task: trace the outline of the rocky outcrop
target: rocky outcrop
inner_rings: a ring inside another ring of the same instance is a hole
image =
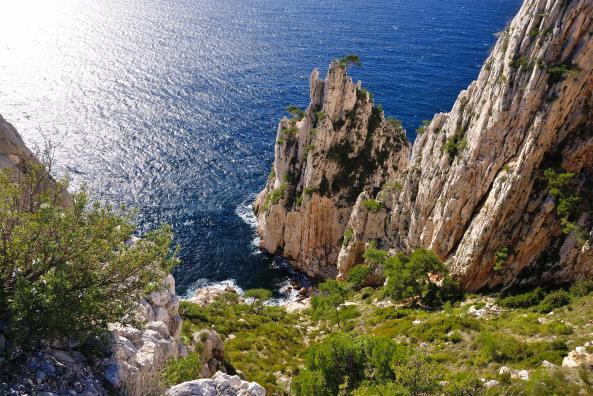
[[[193,334],[193,348],[200,351],[200,355],[202,366],[200,370],[200,378],[210,378],[218,371],[226,373],[226,369],[224,365],[224,343],[219,335],[215,330],[203,329]]]
[[[265,396],[265,389],[255,382],[249,382],[242,380],[237,376],[232,376],[218,371],[212,378],[184,382],[169,389],[166,394],[169,396],[248,396]]]
[[[354,90],[343,73],[333,66],[323,87],[319,87],[316,73],[312,76],[311,94],[312,101],[304,119],[296,124],[299,132],[295,137],[276,147],[275,173],[256,203],[263,248],[271,252],[283,253],[299,267],[315,274],[334,276],[337,268],[338,277],[344,278],[352,266],[363,261],[362,254],[368,241],[377,241],[378,247],[395,252],[409,252],[418,247],[432,248],[445,261],[467,291],[523,283],[560,282],[593,275],[593,249],[591,244],[593,151],[593,3],[588,0],[557,1],[526,0],[509,27],[504,30],[476,80],[460,94],[450,113],[437,114],[416,138],[408,161],[407,145],[393,137],[386,146],[377,143],[392,134],[381,118],[377,132],[356,138],[365,122],[372,124],[373,109],[363,100],[362,124],[344,122],[338,132],[332,131],[328,121],[318,150],[304,162],[299,161],[303,145],[309,144],[304,132],[314,120],[310,112],[328,104],[315,98],[325,93],[333,97],[325,112],[340,119],[354,104]],[[348,140],[351,147],[362,147],[368,141],[374,147],[386,147],[384,154],[365,156],[355,149],[348,154],[364,172],[341,172],[346,168],[334,160],[341,141]],[[299,185],[288,187],[280,202],[265,209],[265,198],[282,186],[282,171]],[[309,183],[320,192],[304,198],[300,207],[294,203],[303,186]],[[289,121],[283,120],[279,129],[279,140]],[[348,230],[343,246],[339,244],[343,230]],[[337,179],[346,181],[335,188]],[[340,103],[336,111],[330,107]]]
[[[389,191],[380,198],[384,207],[378,213],[370,214],[358,203],[348,224],[354,232],[350,244],[341,251],[338,265],[343,274],[358,259],[364,242],[375,239],[382,248],[405,251],[421,246],[432,249],[444,259],[465,288],[471,290],[521,282],[564,281],[593,274],[593,251],[590,243],[593,163],[593,3],[585,0],[566,2],[526,0],[518,14],[501,36],[475,82],[460,94],[451,112],[437,115],[417,138],[407,170],[398,177],[400,188]],[[566,214],[561,213],[562,197],[551,195],[551,180],[544,174],[548,168],[558,173],[574,172],[573,180],[564,195],[574,195],[580,198]]]
[[[20,135],[15,128],[0,115],[0,168],[7,168],[23,170],[26,163],[31,161],[35,162],[37,161],[34,155],[24,143]]]
[[[173,276],[169,274],[164,281],[162,289],[154,292],[138,303],[136,326],[114,324],[110,325],[112,338],[110,342],[98,342],[92,347],[111,357],[100,359],[89,359],[80,352],[82,346],[73,341],[70,345],[62,345],[56,342],[48,343],[41,348],[25,352],[21,349],[7,350],[0,358],[0,394],[40,394],[44,392],[62,395],[108,395],[110,386],[118,391],[124,390],[129,393],[136,394],[152,383],[167,360],[186,354],[186,347],[180,342],[181,319],[178,313],[179,300],[175,293],[175,288]]]
[[[562,367],[569,368],[582,367],[589,368],[593,368],[593,341],[585,343],[585,346],[580,346],[576,348],[572,351],[563,359],[562,363]]]
[[[259,194],[254,205],[258,218],[258,232],[261,238],[261,248],[272,254],[282,254],[298,268],[312,276],[334,277],[337,273],[336,263],[346,225],[357,197],[361,192],[366,191],[374,196],[388,180],[403,169],[408,157],[408,144],[400,124],[394,120],[385,120],[382,110],[374,105],[370,94],[346,75],[346,66],[335,60],[330,67],[325,80],[319,79],[319,71],[313,71],[310,81],[310,104],[304,113],[295,110],[293,119],[283,118],[278,126],[274,165],[265,189]]]
[[[180,339],[182,321],[178,313],[179,305],[179,299],[175,292],[175,283],[173,277],[170,273],[164,281],[162,289],[154,292],[138,303],[138,321],[141,325],[137,328],[127,325],[114,324],[110,326],[113,336],[113,357],[107,361],[102,362],[105,378],[110,382],[112,386],[118,389],[128,385],[138,379],[156,375],[157,371],[163,367],[167,360],[188,354],[186,348]]]
[[[49,347],[45,347],[32,353],[25,353],[13,362],[0,364],[0,372],[2,379],[0,383],[0,394],[5,395],[104,395],[108,394],[101,377],[85,357],[79,352],[71,350],[67,351]]]

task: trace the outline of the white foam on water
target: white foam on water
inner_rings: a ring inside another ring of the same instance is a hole
[[[283,281],[279,287],[279,291],[282,296],[278,298],[274,298],[270,299],[267,303],[269,305],[279,306],[293,302],[298,300],[299,295],[298,290],[292,287],[291,280],[287,279],[287,280]]]
[[[221,281],[214,282],[205,278],[199,279],[187,289],[186,293],[180,298],[184,299],[188,299],[194,296],[199,290],[204,288],[222,290],[232,289],[242,296],[243,292],[243,289],[239,287],[236,283],[234,279],[229,279]]]
[[[257,226],[257,218],[252,208],[252,204],[257,194],[251,194],[248,198],[237,207],[235,212],[242,220],[252,228],[254,236],[254,239],[252,240],[252,244],[254,248],[253,254],[260,254],[259,247],[260,239],[256,232]]]

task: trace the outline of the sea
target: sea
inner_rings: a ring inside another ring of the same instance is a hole
[[[19,130],[28,146],[41,150],[48,141],[54,148],[56,176],[68,175],[74,188],[86,188],[94,200],[137,208],[137,221],[141,232],[167,222],[173,226],[180,249],[181,264],[174,270],[178,293],[188,296],[199,286],[220,285],[241,288],[266,287],[280,294],[292,277],[307,282],[279,257],[270,257],[258,251],[251,202],[263,187],[272,164],[276,126],[288,105],[307,106],[310,72],[319,67],[323,76],[331,60],[352,53],[359,55],[363,66],[351,68],[349,73],[375,95],[375,102],[383,105],[386,114],[402,120],[411,141],[420,122],[438,112],[448,111],[461,91],[474,79],[498,36],[522,4],[518,0],[58,0],[3,1],[0,7],[0,113]]]

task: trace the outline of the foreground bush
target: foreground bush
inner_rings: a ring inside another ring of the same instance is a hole
[[[401,395],[430,394],[438,389],[441,376],[440,369],[423,350],[413,354],[408,347],[396,343],[392,340],[384,337],[363,336],[351,333],[334,333],[319,343],[311,346],[307,352],[306,369],[293,379],[292,389],[295,395],[329,395],[344,394],[365,395],[372,394]]]
[[[170,252],[172,233],[170,227],[162,227],[146,234],[134,244],[129,243],[135,230],[130,213],[96,203],[91,205],[84,191],[76,192],[70,199],[65,193],[66,182],[54,183],[43,166],[32,163],[24,174],[16,174],[6,170],[0,172],[0,280],[1,284],[0,309],[2,316],[9,316],[13,336],[19,338],[51,339],[82,338],[105,331],[109,322],[120,321],[128,315],[142,294],[157,287],[176,262],[175,255]]]

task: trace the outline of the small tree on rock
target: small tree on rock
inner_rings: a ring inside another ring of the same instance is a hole
[[[339,313],[339,306],[344,303],[348,292],[346,285],[340,283],[335,280],[329,280],[319,285],[319,289],[323,296],[324,302],[333,308],[335,312],[336,319],[337,325],[340,330],[341,327]]]
[[[350,54],[340,59],[339,62],[340,67],[347,69],[349,66],[354,65],[359,67],[362,66],[361,61],[359,56],[355,54]]]
[[[255,306],[257,305],[259,311],[263,305],[263,301],[264,302],[272,297],[272,293],[268,289],[256,288],[254,289],[250,289],[245,292],[245,297],[252,299],[250,307],[249,314],[251,314]]]

